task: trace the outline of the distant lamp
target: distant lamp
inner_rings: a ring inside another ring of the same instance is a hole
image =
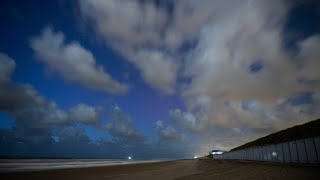
[[[131,160],[133,158],[130,156],[128,156],[128,160]]]
[[[210,154],[213,155],[219,155],[224,153],[221,151],[211,151]]]
[[[272,152],[272,156],[275,157],[277,157],[277,153],[276,152]]]

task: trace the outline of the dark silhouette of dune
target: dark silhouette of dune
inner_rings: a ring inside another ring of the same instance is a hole
[[[320,119],[317,119],[304,124],[295,126],[263,137],[251,142],[249,142],[233,149],[231,151],[243,149],[255,146],[262,146],[270,144],[275,144],[289,141],[301,139],[305,138],[314,137],[320,136]]]

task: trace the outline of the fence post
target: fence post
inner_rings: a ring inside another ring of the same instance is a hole
[[[318,160],[317,160],[319,164],[320,162],[320,137],[314,137],[314,139],[316,150]]]

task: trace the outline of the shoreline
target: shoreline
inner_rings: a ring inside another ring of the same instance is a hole
[[[109,166],[116,166],[125,165],[140,164],[153,163],[162,162],[173,161],[173,159],[165,159],[143,160],[137,160],[115,159],[59,159],[18,159],[14,160],[10,159],[2,159],[0,162],[0,173],[23,172],[47,171],[52,170],[60,170],[78,168],[104,167]]]
[[[150,179],[154,180],[161,179],[250,179],[254,180],[265,179],[320,179],[320,175],[319,166],[298,166],[287,164],[273,164],[261,162],[236,161],[228,160],[218,160],[203,158],[204,159],[190,160],[174,160],[170,161],[149,163],[130,164],[110,166],[90,167],[63,169],[49,170],[26,172],[22,172],[0,173],[0,178],[3,180],[10,179],[15,180],[24,179],[22,180],[32,179],[36,180],[41,179],[51,180],[56,179],[62,180],[67,179],[74,179],[83,180],[88,179],[92,180],[105,179],[117,179],[121,180],[132,179]]]

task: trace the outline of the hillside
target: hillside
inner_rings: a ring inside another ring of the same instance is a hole
[[[278,132],[271,134],[240,146],[233,149],[231,151],[242,149],[255,146],[261,146],[271,144],[275,144],[294,140],[306,138],[311,137],[320,136],[320,119],[316,119],[318,120],[311,121],[307,123],[300,125],[295,126]]]

